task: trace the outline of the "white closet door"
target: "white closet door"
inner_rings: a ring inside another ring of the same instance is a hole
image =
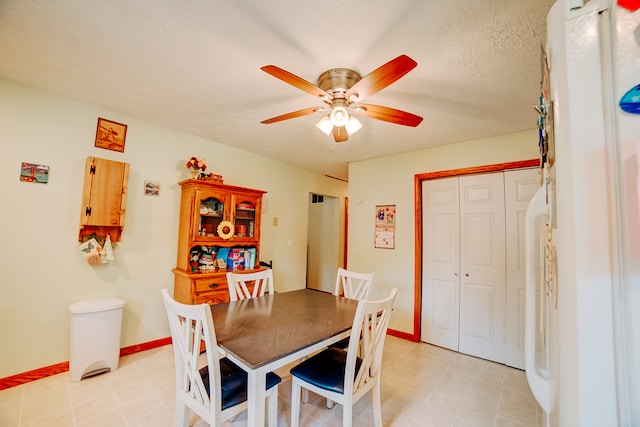
[[[499,362],[504,362],[504,345],[506,282],[504,185],[502,172],[486,174],[463,176],[459,178],[460,182],[460,317],[459,352]]]
[[[446,348],[458,351],[459,319],[459,212],[458,177],[424,181],[422,186],[423,204],[423,261],[421,340]]]
[[[540,174],[538,169],[526,169],[522,170],[508,171],[504,173],[505,185],[506,236],[507,246],[507,276],[505,364],[524,370],[524,335],[525,303],[525,282],[524,253],[525,249],[524,236],[524,219],[529,202],[540,186]]]

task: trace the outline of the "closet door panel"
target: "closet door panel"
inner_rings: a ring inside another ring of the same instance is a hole
[[[496,254],[492,247],[494,243],[491,237],[495,234],[494,225],[495,220],[492,213],[467,213],[463,215],[464,223],[462,229],[470,231],[466,233],[462,233],[463,242],[462,247],[464,251],[463,256],[465,267],[470,268],[475,267],[479,269],[491,267],[495,261],[491,258]]]
[[[495,309],[494,305],[495,301],[493,293],[493,287],[476,284],[467,283],[462,293],[466,300],[464,304],[466,309],[463,313],[464,318],[462,324],[464,328],[462,335],[479,340],[491,342],[495,340],[495,334],[494,327],[496,320],[494,317]]]
[[[507,255],[507,280],[505,364],[524,370],[524,338],[525,294],[525,263],[524,220],[529,202],[540,186],[540,174],[538,169],[525,169],[505,172],[505,208],[506,238],[508,250]]]
[[[459,351],[468,354],[499,362],[504,362],[505,294],[506,296],[504,205],[504,182],[502,173],[474,175],[460,177],[460,227],[461,245],[460,274],[461,281],[460,292],[460,323]]]
[[[459,317],[459,211],[458,178],[447,178],[423,182],[423,269],[422,295],[423,294],[421,333],[420,340],[458,351]]]
[[[457,351],[458,347],[457,337],[458,333],[458,285],[458,281],[433,280],[431,284],[432,290],[430,293],[430,298],[432,302],[432,311],[428,323],[429,325],[426,331],[428,342]]]

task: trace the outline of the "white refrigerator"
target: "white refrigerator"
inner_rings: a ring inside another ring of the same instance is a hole
[[[545,99],[548,117],[545,130],[548,134],[545,181],[538,195],[532,201],[527,214],[527,244],[528,276],[525,344],[527,376],[532,392],[547,415],[546,424],[554,426],[640,426],[640,212],[639,202],[640,86],[640,13],[621,6],[638,1],[558,0],[550,10],[547,23],[547,42],[544,48],[549,72],[549,90]],[[624,96],[624,109],[619,105]]]

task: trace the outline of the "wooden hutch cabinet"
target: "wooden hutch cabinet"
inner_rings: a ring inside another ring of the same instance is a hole
[[[229,301],[226,273],[230,271],[244,271],[248,272],[261,270],[259,262],[260,226],[262,199],[264,191],[199,180],[188,179],[179,183],[182,189],[178,242],[177,263],[174,273],[174,299],[185,304],[217,303]]]

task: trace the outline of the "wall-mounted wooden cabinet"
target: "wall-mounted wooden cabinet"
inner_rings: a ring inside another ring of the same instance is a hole
[[[229,300],[226,278],[227,271],[256,271],[261,269],[259,265],[260,226],[263,191],[211,182],[189,179],[179,183],[182,189],[178,243],[177,264],[174,270],[174,297],[177,301],[188,304],[213,303],[225,302]]]
[[[95,235],[105,237],[108,233],[113,242],[120,241],[125,221],[127,189],[129,170],[129,164],[115,161],[92,157],[88,157],[86,161],[84,179],[84,185],[81,209],[80,221],[79,242],[86,236]]]

